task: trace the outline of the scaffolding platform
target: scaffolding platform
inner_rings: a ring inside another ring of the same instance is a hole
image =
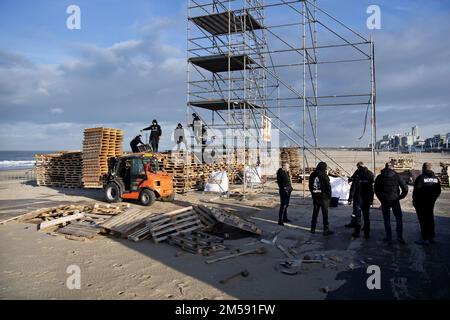
[[[195,24],[208,32],[214,36],[225,35],[229,33],[240,33],[244,31],[244,28],[247,31],[264,29],[263,27],[252,15],[247,12],[243,14],[239,15],[232,11],[228,12],[225,12],[195,17],[191,19]]]
[[[211,72],[216,73],[231,71],[237,71],[246,69],[250,69],[249,66],[256,63],[252,58],[247,55],[235,55],[230,58],[230,64],[229,61],[228,55],[224,54],[220,54],[218,55],[213,55],[201,57],[193,57],[189,59],[189,62],[195,65]]]
[[[248,108],[252,108],[259,109],[262,107],[261,106],[251,103],[243,101],[232,100],[230,101],[228,102],[228,100],[221,99],[219,100],[213,100],[195,101],[189,102],[189,105],[209,110],[214,111],[221,111],[228,110],[229,103],[230,102],[230,106],[232,110],[233,108],[234,107],[240,109],[245,107]]]

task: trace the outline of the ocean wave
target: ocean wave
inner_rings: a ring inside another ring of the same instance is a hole
[[[32,167],[35,165],[35,161],[33,160],[19,160],[15,161],[7,160],[2,160],[4,161],[0,161],[0,169],[11,168],[27,168]]]

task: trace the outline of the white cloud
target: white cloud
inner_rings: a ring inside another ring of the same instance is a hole
[[[64,110],[60,108],[52,108],[50,111],[50,113],[59,115],[64,113]]]

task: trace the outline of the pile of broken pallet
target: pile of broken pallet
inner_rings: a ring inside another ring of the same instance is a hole
[[[224,239],[207,233],[220,225],[227,225],[257,235],[261,235],[263,231],[253,223],[237,216],[215,208],[211,208],[201,205],[192,206],[165,213],[155,213],[145,208],[139,207],[131,208],[129,204],[74,204],[70,205],[64,205],[53,208],[40,209],[21,216],[18,221],[38,224],[38,230],[62,234],[73,240],[91,239],[100,234],[108,234],[138,242],[149,238],[155,243],[165,242],[178,247],[187,252],[204,255],[211,255],[226,248],[223,244]]]
[[[253,223],[239,217],[214,208],[209,208],[202,205],[197,206],[192,206],[167,213],[153,215],[145,220],[145,225],[128,236],[128,239],[137,242],[147,239],[151,239],[156,243],[165,242],[178,247],[187,252],[205,255],[210,255],[218,251],[224,250],[223,239],[204,232],[210,231],[219,224],[225,224],[254,234],[261,235],[263,231]]]
[[[102,232],[101,224],[121,214],[129,208],[129,204],[120,204],[116,205],[102,204],[72,204],[70,205],[63,205],[56,207],[39,209],[19,217],[18,221],[37,224],[37,229],[43,231],[52,231],[76,238],[86,238],[91,239]]]

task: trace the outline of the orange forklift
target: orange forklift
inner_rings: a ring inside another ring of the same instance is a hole
[[[104,187],[106,200],[110,203],[117,203],[123,200],[138,200],[143,206],[151,206],[157,199],[163,201],[174,201],[175,195],[172,177],[166,173],[160,172],[157,158],[152,154],[134,154],[126,156],[111,158],[108,165],[109,166],[108,175]]]

